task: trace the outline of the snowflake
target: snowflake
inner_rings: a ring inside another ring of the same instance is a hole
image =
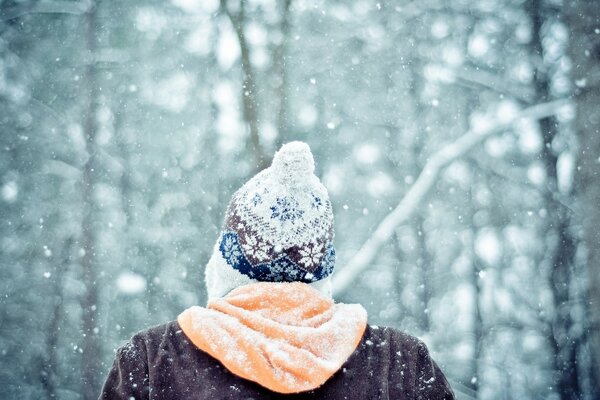
[[[318,210],[319,210],[322,205],[322,201],[320,197],[317,196],[313,193],[311,193],[313,200],[312,207]]]
[[[299,252],[302,257],[299,262],[303,263],[307,267],[312,267],[318,263],[322,254],[323,246],[321,245],[317,245],[312,248],[308,247],[304,249],[300,249]]]
[[[258,241],[255,237],[251,236],[247,236],[245,244],[241,244],[246,253],[252,256],[260,262],[268,259],[268,246],[263,243]]]
[[[279,260],[271,264],[271,266],[269,274],[272,281],[287,281],[286,277],[286,273],[289,268],[290,264],[285,260]]]
[[[269,269],[266,280],[274,282],[284,282],[301,281],[303,276],[306,273],[301,270],[292,262],[286,258],[281,259],[277,260],[270,264]]]
[[[336,256],[335,247],[331,244],[330,243],[327,247],[325,257],[322,263],[323,274],[324,272],[325,276],[327,276],[331,274],[334,268]]]
[[[237,265],[239,258],[243,255],[236,240],[235,240],[230,236],[226,236],[223,245],[223,253],[224,257],[229,264],[233,266]]]
[[[289,221],[293,222],[297,219],[301,218],[304,213],[304,211],[300,209],[297,200],[290,198],[282,198],[278,197],[275,205],[271,207],[272,214],[270,218],[278,218],[282,221]]]
[[[259,193],[255,193],[254,197],[252,199],[253,205],[256,206],[262,203],[262,198]]]

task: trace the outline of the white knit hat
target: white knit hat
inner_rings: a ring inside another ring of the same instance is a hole
[[[209,300],[220,297],[237,287],[257,281],[278,282],[289,282],[298,281],[312,284],[324,294],[331,296],[331,286],[329,277],[333,270],[335,259],[335,250],[333,244],[333,214],[327,191],[314,174],[314,160],[308,144],[301,142],[291,142],[283,146],[275,155],[271,166],[253,177],[234,194],[228,207],[223,228],[205,272]]]

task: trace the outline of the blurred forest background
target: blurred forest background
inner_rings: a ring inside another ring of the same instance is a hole
[[[175,0],[121,1],[3,0],[0,9],[0,399],[95,399],[117,348],[139,330],[174,319],[184,308],[206,302],[202,271],[214,245],[230,195],[251,176],[268,164],[273,153],[284,141],[306,140],[317,160],[317,172],[330,192],[336,219],[336,299],[365,304],[372,324],[396,326],[426,341],[460,399],[600,399],[600,4],[594,0],[408,0],[404,1],[328,0]]]

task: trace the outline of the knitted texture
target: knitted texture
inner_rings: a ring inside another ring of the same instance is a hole
[[[327,277],[332,273],[335,261],[335,250],[333,244],[333,214],[327,191],[314,174],[314,160],[308,144],[300,142],[292,142],[283,146],[275,155],[271,166],[253,177],[234,194],[228,207],[223,228],[206,272],[208,286],[215,283],[208,282],[210,277],[227,276],[236,277],[236,273],[216,273],[210,269],[229,267],[250,280],[272,282],[317,282]]]

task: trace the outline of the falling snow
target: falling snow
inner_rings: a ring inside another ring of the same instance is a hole
[[[396,327],[424,340],[460,398],[599,399],[600,339],[592,321],[600,320],[598,291],[591,290],[600,271],[598,246],[600,161],[598,85],[600,36],[599,9],[594,2],[431,2],[295,1],[247,0],[243,11],[238,0],[172,0],[167,2],[23,1],[0,3],[0,317],[0,398],[95,398],[116,350],[136,332],[174,319],[182,309],[205,303],[204,267],[214,247],[231,194],[268,163],[283,142],[302,139],[312,147],[316,162],[316,173],[328,190],[335,217],[335,244],[338,255],[333,285],[336,298],[363,304],[373,325]],[[291,228],[299,212],[296,206],[282,197],[269,212]],[[245,246],[259,259],[270,251],[249,240]],[[297,253],[308,266],[318,262],[313,248]]]

